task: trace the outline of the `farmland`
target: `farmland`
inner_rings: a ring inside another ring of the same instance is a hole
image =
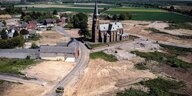
[[[132,8],[128,7],[130,8],[113,8],[107,11],[106,12],[106,13],[113,14],[128,12],[132,14],[132,19],[130,20],[141,20],[152,21],[156,20],[163,21],[167,21],[182,22],[190,22],[192,21],[192,17],[188,16],[186,16],[176,13],[169,12],[164,10],[157,9],[153,9],[139,8]]]

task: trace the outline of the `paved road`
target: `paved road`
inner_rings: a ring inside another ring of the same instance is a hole
[[[72,37],[67,33],[66,33],[63,27],[60,26],[56,26],[52,29],[59,33],[65,36],[66,37]]]
[[[79,42],[80,48],[80,57],[79,61],[69,74],[66,75],[68,76],[66,76],[55,86],[53,86],[55,87],[51,89],[50,92],[46,93],[45,96],[56,96],[56,91],[55,93],[56,88],[58,88],[60,86],[64,87],[73,79],[79,77],[80,73],[79,75],[79,72],[82,72],[86,67],[89,61],[89,50],[85,47],[83,43]]]
[[[0,75],[0,80],[3,80],[13,82],[26,83],[32,83],[44,86],[45,85],[48,83],[43,81],[37,80],[27,80],[20,78],[12,76],[4,75]]]
[[[83,72],[86,67],[87,67],[89,60],[89,55],[90,51],[87,49],[83,43],[78,41],[80,49],[80,56],[78,61],[76,65],[71,71],[72,72],[70,72],[57,84],[47,93],[43,96],[55,96],[57,95],[55,91],[57,88],[61,86],[65,88],[66,85],[72,80],[79,77],[81,72]],[[58,32],[62,34],[66,37],[72,37],[64,31],[64,28],[58,26],[57,25],[54,29]]]

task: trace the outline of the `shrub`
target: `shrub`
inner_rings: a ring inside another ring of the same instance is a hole
[[[114,55],[110,55],[105,53],[101,51],[99,52],[91,53],[90,56],[91,59],[96,59],[100,58],[106,60],[104,61],[114,62],[118,61],[116,57]]]

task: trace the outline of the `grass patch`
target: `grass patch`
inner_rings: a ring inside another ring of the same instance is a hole
[[[192,34],[191,36],[183,35],[176,35],[165,32],[158,30],[154,28],[147,28],[149,29],[144,29],[155,33],[164,34],[171,36],[177,37],[183,39],[192,39]]]
[[[43,37],[39,35],[33,35],[29,37],[31,38],[27,39],[30,41],[36,41],[41,40],[39,39]]]
[[[14,74],[19,75],[23,75],[20,71],[30,66],[31,65],[36,63],[36,61],[28,59],[12,59],[0,58],[0,72],[5,73]]]
[[[175,93],[173,92],[179,89],[184,88],[186,86],[184,82],[179,81],[179,82],[172,80],[167,80],[160,78],[155,79],[146,81],[144,81],[140,82],[140,84],[145,86],[149,88],[151,90],[147,93],[140,90],[130,89],[131,90],[126,90],[123,92],[121,92],[117,93],[117,96],[187,96],[189,95]]]
[[[173,54],[177,55],[175,56],[185,54],[189,52],[192,52],[192,48],[186,48],[174,46],[162,44],[158,44],[172,54]]]
[[[116,57],[114,55],[110,55],[105,53],[101,51],[99,52],[95,52],[90,54],[90,58],[92,59],[96,59],[100,58],[106,61],[113,62],[114,62],[118,61]]]
[[[118,94],[115,96],[149,96],[147,93],[140,90],[130,89],[131,90],[126,90],[123,92],[116,93]]]
[[[139,63],[134,65],[136,69],[140,70],[144,70],[148,69],[146,65],[146,63],[142,62],[143,63]]]
[[[172,67],[181,68],[185,69],[190,68],[192,67],[192,64],[190,63],[188,63],[177,58],[177,56],[163,53],[159,52],[148,52],[148,53],[136,51],[134,51],[130,52],[139,56],[147,59],[148,60],[153,60],[163,64],[166,64]]]
[[[164,28],[170,30],[177,29],[185,29],[192,30],[192,25],[187,23],[171,23],[170,22],[169,27]]]

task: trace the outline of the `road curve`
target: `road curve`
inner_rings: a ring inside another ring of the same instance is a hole
[[[48,92],[43,96],[55,96],[57,95],[55,91],[57,88],[61,86],[61,87],[65,87],[69,82],[75,78],[77,78],[81,75],[79,73],[83,71],[85,71],[83,70],[87,67],[89,60],[89,56],[90,50],[88,50],[82,42],[77,41],[79,44],[80,54],[79,59],[76,65],[63,79],[57,84]],[[71,37],[71,36],[67,34],[64,30],[64,28],[58,26],[57,25],[54,29],[61,34],[62,34],[66,37]]]

